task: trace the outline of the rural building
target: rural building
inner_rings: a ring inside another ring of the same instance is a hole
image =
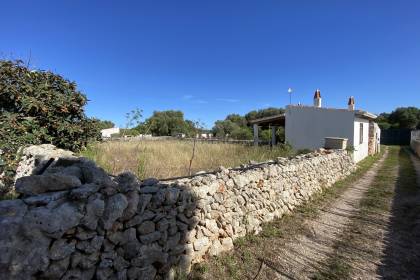
[[[201,134],[196,134],[196,138],[205,139],[209,139],[213,138],[213,134],[211,133],[199,133]]]
[[[115,134],[119,134],[120,132],[120,128],[116,127],[112,127],[114,128],[103,129],[101,130],[101,134],[102,138],[110,138],[111,136],[111,135]]]
[[[346,146],[352,150],[354,161],[358,162],[370,154],[379,153],[380,135],[380,131],[379,127],[374,121],[377,116],[371,113],[361,110],[355,110],[355,102],[353,97],[349,98],[347,109],[323,108],[322,105],[321,92],[317,90],[314,96],[314,106],[292,105],[287,106],[285,114],[270,117],[262,119],[255,120],[251,122],[254,126],[254,142],[258,145],[258,126],[269,126],[275,131],[277,125],[285,126],[285,140],[296,149],[317,149],[323,147],[331,148],[338,147],[345,148]],[[275,145],[275,138],[273,137],[273,141]]]

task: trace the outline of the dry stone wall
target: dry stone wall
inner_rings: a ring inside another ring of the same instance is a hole
[[[416,130],[411,132],[411,138],[410,145],[412,150],[420,157],[420,130]]]
[[[413,151],[420,157],[420,139],[412,139],[410,145]]]
[[[205,174],[183,179],[161,182],[155,179],[148,179],[141,182],[131,173],[123,173],[116,177],[110,177],[103,170],[87,159],[71,157],[58,159],[41,175],[35,175],[19,178],[16,183],[16,191],[21,194],[19,199],[0,201],[0,274],[5,279],[172,279],[176,271],[188,271],[192,263],[199,262],[206,254],[215,255],[233,248],[233,241],[240,236],[259,233],[262,224],[288,213],[318,192],[347,175],[356,167],[345,151],[306,154],[290,159],[280,158],[274,161],[237,169],[221,169],[213,174]]]

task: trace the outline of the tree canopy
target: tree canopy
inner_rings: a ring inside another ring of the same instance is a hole
[[[376,121],[382,129],[388,129],[392,128],[401,129],[420,129],[420,109],[415,107],[400,107],[389,113],[383,113],[379,115]]]
[[[185,134],[189,136],[193,136],[197,131],[197,125],[193,121],[184,119],[184,115],[182,111],[172,110],[165,111],[157,111],[153,112],[153,115],[140,124],[134,129],[140,133],[149,134],[149,133],[155,136],[174,136],[178,134]]]
[[[7,167],[3,167],[3,172],[13,172],[13,163],[16,159],[16,153],[19,147],[30,144],[50,143],[62,148],[73,150],[78,150],[90,140],[100,136],[97,121],[86,117],[84,110],[87,100],[86,96],[79,91],[75,83],[49,71],[31,70],[20,61],[0,60],[0,148],[3,154],[1,156]]]
[[[254,110],[249,112],[243,116],[236,114],[231,114],[227,116],[224,120],[220,120],[216,121],[213,129],[213,133],[217,136],[215,137],[224,138],[228,137],[233,139],[246,140],[252,139],[253,135],[251,126],[249,124],[250,121],[261,118],[280,114],[284,113],[284,109],[271,107],[266,109]],[[268,130],[262,130],[260,134],[260,138],[267,141],[271,139],[271,132]],[[276,134],[280,141],[284,141],[284,129],[278,129]]]
[[[112,121],[106,120],[95,119],[97,118],[93,119],[97,122],[97,126],[99,130],[111,128],[115,127],[115,125]]]

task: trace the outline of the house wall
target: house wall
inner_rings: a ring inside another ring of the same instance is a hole
[[[101,136],[105,138],[107,138],[111,137],[112,134],[116,134],[120,133],[120,129],[117,127],[113,127],[115,128],[110,128],[101,130]]]
[[[354,147],[353,158],[355,162],[357,162],[368,156],[369,150],[369,120],[359,118],[355,118],[354,121],[354,137],[351,142],[350,140],[348,145],[352,145]],[[361,145],[359,141],[360,131],[360,126],[361,122],[363,125],[363,141]]]
[[[324,147],[325,137],[336,137],[347,138],[349,145],[353,143],[354,111],[319,108],[298,106],[288,106],[286,109],[286,120],[285,133],[286,141],[296,149],[316,149]]]

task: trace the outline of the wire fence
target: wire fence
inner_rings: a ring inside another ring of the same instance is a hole
[[[160,141],[164,140],[189,141],[194,141],[201,142],[218,144],[219,143],[231,144],[235,144],[250,145],[248,146],[254,145],[254,140],[237,140],[233,139],[213,138],[189,138],[185,137],[165,136],[126,136],[124,137],[111,137],[102,140],[107,141]],[[259,140],[258,145],[270,145],[271,141]]]

